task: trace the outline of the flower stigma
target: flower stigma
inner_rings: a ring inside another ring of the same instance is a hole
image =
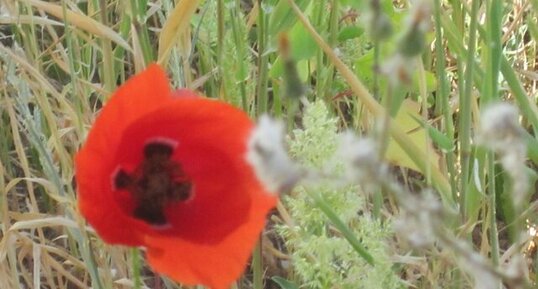
[[[126,190],[130,192],[136,205],[132,215],[136,218],[142,220],[151,225],[158,226],[162,226],[168,224],[164,211],[165,207],[172,202],[186,201],[191,197],[192,185],[178,162],[172,159],[174,147],[165,142],[158,141],[154,141],[146,144],[143,151],[143,159],[139,165],[133,172],[129,173],[120,167],[114,177],[114,186],[116,190]]]

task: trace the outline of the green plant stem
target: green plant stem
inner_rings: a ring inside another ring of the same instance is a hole
[[[65,33],[68,51],[74,52],[72,53],[67,53],[69,60],[68,62],[69,72],[72,77],[70,82],[72,93],[76,95],[79,91],[77,83],[77,79],[76,75],[78,70],[76,65],[80,62],[75,61],[76,57],[76,50],[74,46],[75,39],[72,35],[71,26],[64,20]],[[83,112],[83,105],[80,97],[74,97],[74,107],[78,116],[83,115],[82,110]],[[64,19],[68,19],[67,18],[67,8],[64,0],[62,3],[62,11]]]
[[[225,33],[224,28],[224,5],[223,0],[218,0],[217,3],[217,59],[218,67],[221,71],[222,69],[222,57],[224,49],[224,37]],[[222,73],[222,71],[219,72]]]
[[[470,172],[471,146],[471,111],[472,99],[473,79],[475,63],[475,57],[478,14],[478,12],[480,1],[476,0],[472,0],[472,9],[470,15],[471,19],[469,31],[468,53],[467,54],[465,75],[464,82],[464,90],[462,95],[460,95],[459,107],[460,111],[459,116],[459,133],[460,145],[461,175],[459,192],[460,190],[460,206],[462,209],[462,217],[464,222],[470,212],[467,212],[468,206],[468,185]]]
[[[494,155],[491,151],[487,155],[488,176],[489,175],[488,179],[489,213],[489,228],[491,247],[491,260],[494,267],[499,265],[500,252],[499,254],[499,239],[497,226],[496,199],[495,168]]]
[[[254,249],[252,259],[253,281],[253,289],[263,289],[263,276],[264,274],[263,265],[262,248],[261,239],[259,239]]]
[[[500,72],[500,60],[502,56],[501,45],[501,32],[502,27],[501,23],[502,17],[502,2],[497,0],[486,1],[487,15],[486,25],[488,26],[486,40],[488,44],[485,50],[488,54],[486,62],[485,80],[482,95],[481,107],[488,103],[499,99],[498,92],[499,89],[498,80]],[[487,156],[488,178],[489,214],[490,218],[489,222],[490,224],[491,260],[494,267],[499,265],[500,254],[497,218],[496,207],[497,209],[497,190],[495,182],[496,179],[495,174],[495,160],[493,152],[489,152]],[[500,288],[500,283],[496,288]]]
[[[226,83],[224,73],[223,53],[225,48],[224,45],[225,30],[224,27],[225,25],[224,0],[218,0],[217,3],[217,51],[216,51],[218,75],[217,80],[218,78],[217,88],[223,88],[223,91],[226,91]],[[218,95],[218,91],[215,90],[214,93]]]
[[[329,18],[329,25],[328,29],[329,31],[329,35],[328,42],[331,47],[336,47],[337,43],[339,19],[339,4],[340,0],[331,0],[331,10]],[[324,93],[317,96],[327,100],[331,95],[331,87],[333,87],[334,75],[334,65],[330,62],[318,68],[320,70],[324,70],[323,75],[325,76],[325,80],[320,82],[321,85],[320,88]]]
[[[141,289],[142,287],[142,283],[140,273],[141,266],[140,261],[140,253],[138,248],[133,248],[131,249],[132,267],[133,281],[134,283],[133,288],[136,289]]]
[[[436,39],[435,46],[436,64],[436,72],[439,84],[439,88],[437,92],[439,97],[442,110],[445,134],[454,144],[454,126],[452,116],[452,112],[449,100],[449,85],[445,71],[446,67],[445,60],[445,51],[443,45],[443,38],[441,24],[441,0],[434,0],[434,15]],[[445,153],[447,166],[446,166],[449,176],[449,180],[453,199],[457,199],[456,171],[454,166],[456,159],[455,161],[454,151],[450,150]]]
[[[340,219],[336,213],[325,201],[320,195],[307,191],[310,197],[314,200],[315,204],[327,217],[331,222],[342,234],[352,247],[367,263],[371,265],[375,265],[374,259],[372,256],[351,231],[345,223]]]
[[[501,53],[500,62],[500,70],[514,97],[523,115],[531,122],[533,131],[535,135],[538,135],[538,107],[535,102],[532,102],[528,96],[513,68],[505,56]],[[445,15],[441,15],[441,17],[443,28],[447,33],[445,35],[449,46],[457,54],[464,58],[468,57],[468,52],[460,41],[463,37],[459,32],[455,30],[450,19]],[[478,85],[482,83],[483,73],[479,67],[476,67],[476,72],[474,76],[474,80]],[[486,29],[478,25],[477,29],[482,39],[486,40]],[[464,11],[469,11],[469,9],[463,4]],[[462,68],[458,66],[459,71]]]
[[[131,21],[138,35],[138,39],[140,47],[141,47],[145,65],[149,64],[150,62],[154,61],[154,57],[153,52],[152,45],[150,41],[148,32],[147,28],[145,24],[145,17],[146,7],[140,7],[140,4],[147,4],[143,1],[131,0],[131,7],[132,17]]]
[[[113,57],[111,40],[107,38],[101,39],[103,59],[102,72],[104,76],[104,81],[105,89],[110,92],[114,90],[116,86],[115,82],[116,83],[114,75],[114,61]],[[108,20],[106,8],[106,0],[99,0],[99,7],[101,22],[106,26],[108,26]]]
[[[231,15],[231,19],[232,33],[236,47],[237,59],[243,60],[245,58],[244,43],[245,42],[241,37],[245,31],[242,31],[241,26],[238,22],[240,18],[239,16],[241,12],[240,9],[240,0],[236,0],[235,8],[230,11]],[[249,111],[247,99],[247,93],[246,82],[245,84],[246,79],[236,79],[239,87],[239,91],[241,95],[241,106],[244,111]],[[238,63],[239,70],[238,74],[242,76],[246,76],[247,74],[245,65],[242,63]]]
[[[379,151],[380,157],[382,160],[388,148],[390,133],[389,134],[390,117],[390,113],[392,110],[393,88],[389,85],[387,89],[387,93],[385,99],[383,97],[385,110],[388,112],[384,118],[379,138],[380,147]],[[381,66],[380,49],[381,42],[378,37],[374,37],[373,42],[373,46],[374,60],[372,68],[372,97],[377,100],[381,99],[379,92],[379,67]],[[375,191],[373,198],[373,206],[372,213],[375,218],[379,218],[381,215],[381,211],[384,200],[382,190],[379,189]]]
[[[263,4],[261,0],[258,0],[259,7],[258,20],[258,72],[257,95],[257,109],[256,114],[262,114],[267,112],[268,102],[267,88],[268,80],[268,56],[266,53],[267,43],[268,37],[266,13],[263,8]]]
[[[324,58],[324,54],[322,50],[318,50],[316,54],[315,63],[316,63],[315,76],[316,82],[315,91],[316,91],[315,95],[320,98],[322,98],[324,94],[324,89],[322,82],[323,76]],[[315,5],[312,12],[314,20],[315,25],[319,25],[322,21],[322,16],[325,11],[322,5]]]

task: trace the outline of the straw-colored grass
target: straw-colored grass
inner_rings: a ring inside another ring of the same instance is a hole
[[[483,256],[485,277],[492,276],[495,288],[535,288],[538,280],[536,170],[538,159],[538,77],[537,71],[538,0],[441,1],[255,0],[174,1],[170,0],[1,0],[0,7],[0,283],[1,289],[32,288],[68,289],[77,288],[182,288],[181,284],[152,272],[143,259],[143,250],[105,244],[78,212],[73,159],[100,109],[119,85],[154,61],[168,70],[174,87],[187,87],[241,108],[254,118],[266,113],[285,121],[292,142],[302,134],[314,142],[308,146],[295,143],[291,146],[303,148],[293,156],[318,156],[315,134],[332,136],[332,132],[302,131],[305,103],[324,103],[329,115],[318,112],[319,123],[334,123],[338,130],[351,129],[357,134],[374,136],[398,186],[385,183],[353,189],[360,195],[360,215],[350,219],[345,203],[319,188],[300,187],[281,200],[248,269],[233,288],[345,288],[350,280],[375,280],[380,267],[388,268],[403,288],[476,288],[485,281],[477,277],[476,269],[465,267],[467,252]],[[487,144],[477,145],[481,114],[488,105],[505,100],[519,108],[520,139],[527,147],[526,163],[529,189],[522,206],[513,205],[513,186],[518,180],[505,169],[501,153]],[[390,224],[410,210],[399,193],[422,194],[430,188],[439,200],[444,215],[441,230],[432,233],[437,243],[425,249],[413,247]],[[295,224],[314,224],[323,223],[322,229],[305,225],[302,232],[294,231]],[[305,279],[317,265],[323,268],[313,281]],[[347,274],[356,268],[368,271],[356,279]],[[381,288],[382,284],[361,283],[352,288]],[[324,260],[323,247],[334,257],[327,265]],[[514,261],[520,256],[524,259],[516,271]],[[383,247],[367,246],[382,241]]]

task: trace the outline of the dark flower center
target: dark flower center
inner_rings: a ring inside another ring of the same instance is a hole
[[[153,225],[161,225],[168,224],[164,213],[164,209],[166,205],[172,202],[185,201],[190,198],[192,185],[182,169],[180,164],[171,158],[174,149],[171,145],[161,142],[150,142],[144,148],[144,159],[134,171],[129,173],[122,169],[118,171],[114,178],[114,182],[116,189],[124,189],[129,191],[135,200],[136,206],[133,213],[134,217]]]

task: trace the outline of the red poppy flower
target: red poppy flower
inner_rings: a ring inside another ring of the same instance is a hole
[[[201,284],[218,289],[226,288],[241,275],[259,234],[264,226],[266,213],[275,205],[277,197],[262,186],[246,159],[247,142],[254,125],[245,113],[225,103],[200,97],[187,90],[171,91],[165,74],[159,66],[151,65],[147,70],[132,78],[116,91],[97,117],[84,145],[76,156],[76,174],[80,212],[107,243],[145,247],[148,260],[153,269],[187,285]]]

